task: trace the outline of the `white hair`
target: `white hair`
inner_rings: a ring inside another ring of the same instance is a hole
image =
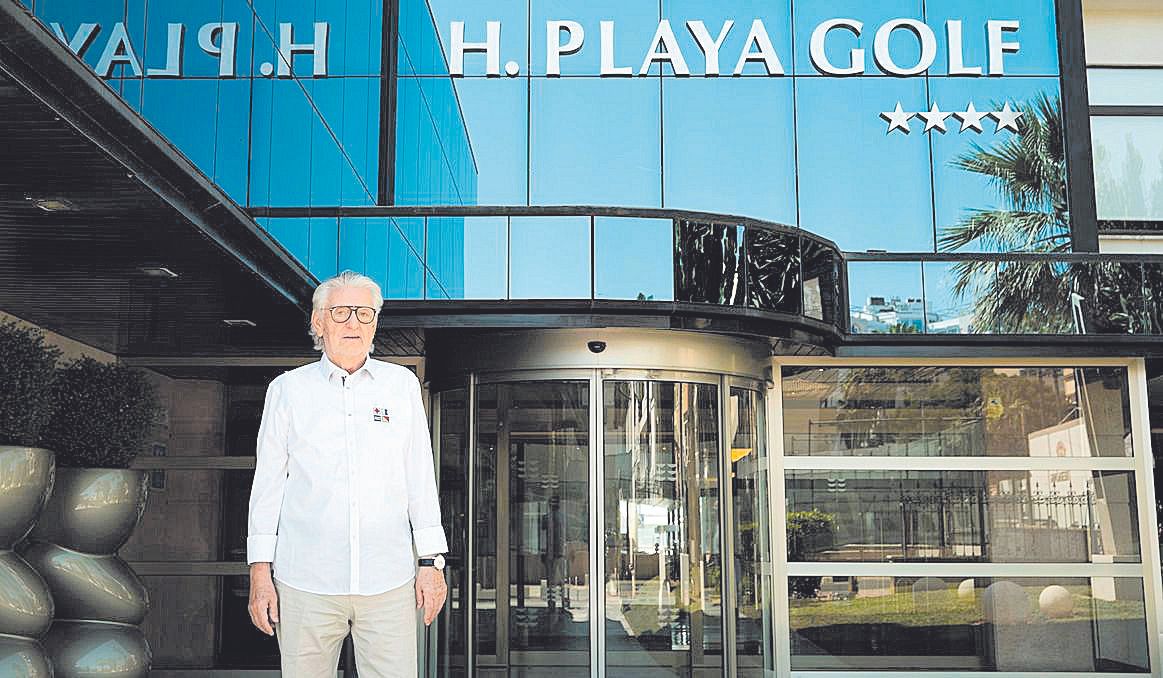
[[[316,288],[312,298],[312,319],[315,314],[325,311],[331,292],[343,288],[363,288],[372,292],[372,304],[376,311],[377,316],[383,305],[383,298],[380,286],[371,277],[349,270],[345,270],[337,275],[324,281]],[[323,351],[324,345],[322,337],[317,334],[309,317],[308,326],[308,332],[316,350]]]

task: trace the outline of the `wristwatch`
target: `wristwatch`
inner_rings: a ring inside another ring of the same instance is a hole
[[[442,571],[445,569],[446,561],[442,554],[439,554],[434,557],[428,558],[420,558],[418,561],[418,565],[422,567],[433,567],[438,571]]]

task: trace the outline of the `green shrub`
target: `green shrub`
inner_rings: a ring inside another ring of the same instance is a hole
[[[831,545],[835,523],[835,516],[815,509],[808,511],[788,512],[787,517],[787,552],[789,561],[803,561],[808,554]],[[790,595],[794,598],[814,598],[818,593],[821,582],[821,577],[794,577],[789,579]]]
[[[22,328],[13,322],[0,323],[0,444],[30,446],[38,444],[42,428],[51,410],[51,390],[60,353],[58,349],[45,344],[43,334],[38,330]]]
[[[157,393],[141,371],[118,364],[105,364],[89,358],[80,358],[59,371],[53,391],[53,411],[43,433],[45,446],[56,451],[58,467],[127,468],[132,460],[141,450],[160,414]]]

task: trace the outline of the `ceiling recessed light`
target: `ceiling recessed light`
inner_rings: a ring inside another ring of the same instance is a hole
[[[144,274],[151,277],[170,279],[178,278],[180,276],[170,269],[165,267],[155,266],[143,266],[138,269]]]
[[[256,325],[253,321],[245,319],[224,319],[223,321],[227,326],[234,327],[255,327]]]
[[[37,208],[47,212],[55,212],[76,211],[79,209],[76,204],[68,200],[61,198],[54,198],[26,196],[26,200],[30,201]]]

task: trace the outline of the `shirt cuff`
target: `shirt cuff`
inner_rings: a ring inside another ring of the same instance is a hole
[[[247,538],[247,561],[249,565],[258,562],[273,562],[278,535],[254,535]]]
[[[447,543],[443,528],[439,526],[419,529],[413,529],[413,539],[417,553],[422,555],[427,554],[442,554],[448,551]]]

